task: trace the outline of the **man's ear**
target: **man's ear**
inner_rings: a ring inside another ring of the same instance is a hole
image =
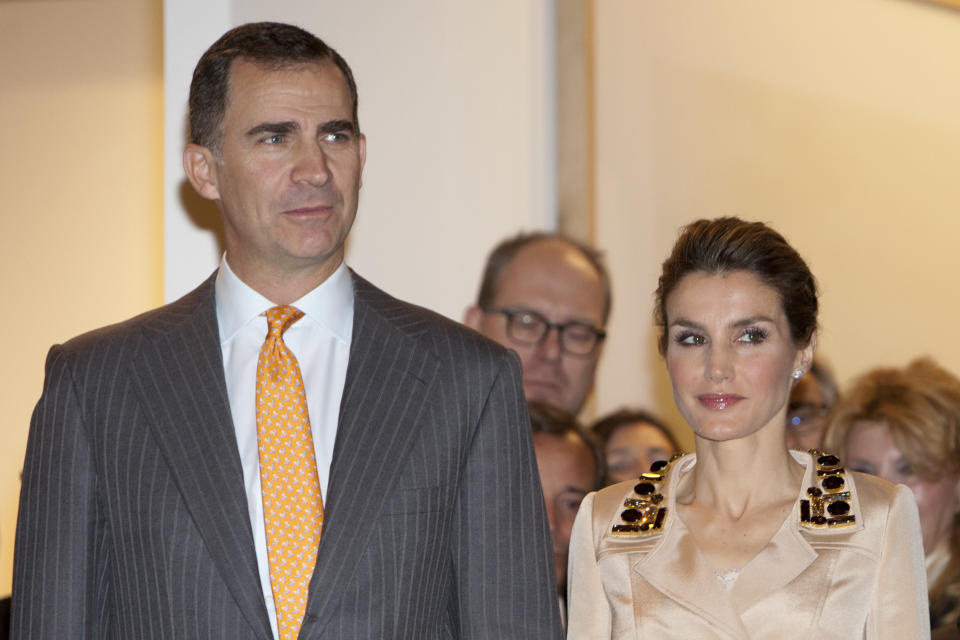
[[[479,332],[480,330],[483,314],[482,310],[476,305],[472,305],[465,310],[464,315],[463,323],[469,327]]]
[[[360,133],[358,143],[358,149],[360,160],[360,170],[359,187],[362,187],[363,182],[362,178],[363,174],[363,169],[365,165],[366,153],[366,136]]]
[[[186,176],[199,195],[209,200],[218,200],[220,196],[217,184],[217,165],[212,151],[206,147],[191,143],[186,146],[183,153],[183,165]]]

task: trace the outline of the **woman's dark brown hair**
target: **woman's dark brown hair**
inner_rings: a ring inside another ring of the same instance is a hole
[[[666,352],[667,338],[666,299],[683,278],[692,273],[721,274],[738,271],[747,271],[778,292],[790,328],[792,341],[798,347],[804,347],[809,343],[817,327],[818,298],[815,280],[806,263],[778,232],[760,222],[747,222],[734,217],[698,220],[684,227],[669,257],[664,261],[656,295],[655,322],[661,328],[659,347],[662,354]]]

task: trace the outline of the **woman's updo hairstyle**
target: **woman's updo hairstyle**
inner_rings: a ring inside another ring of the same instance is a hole
[[[655,322],[660,328],[659,348],[662,355],[666,353],[667,339],[666,299],[683,278],[692,273],[722,274],[738,271],[749,272],[778,292],[782,307],[789,323],[792,341],[799,348],[808,344],[817,326],[818,299],[815,280],[806,263],[778,232],[760,222],[747,222],[735,217],[723,217],[714,219],[702,219],[685,226],[670,255],[664,262],[656,293]]]

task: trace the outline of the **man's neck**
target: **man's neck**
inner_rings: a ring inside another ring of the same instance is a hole
[[[249,287],[275,304],[280,305],[291,304],[315,289],[327,280],[343,262],[343,253],[341,250],[320,265],[311,265],[301,268],[263,267],[251,268],[241,260],[236,265],[228,251],[226,259],[233,273]]]

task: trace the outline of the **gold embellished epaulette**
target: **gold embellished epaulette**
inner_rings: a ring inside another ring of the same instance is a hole
[[[817,482],[806,490],[807,499],[800,499],[800,525],[808,528],[834,528],[855,525],[855,515],[852,511],[851,494],[847,487],[844,469],[836,456],[812,449],[808,451],[815,461]]]
[[[612,526],[612,534],[619,536],[642,536],[659,530],[663,527],[667,513],[666,507],[662,506],[663,496],[659,491],[659,486],[666,478],[670,466],[684,454],[676,453],[668,461],[662,460],[653,463],[649,472],[642,474],[634,488],[633,495],[624,501],[624,509],[620,515],[620,523]]]

